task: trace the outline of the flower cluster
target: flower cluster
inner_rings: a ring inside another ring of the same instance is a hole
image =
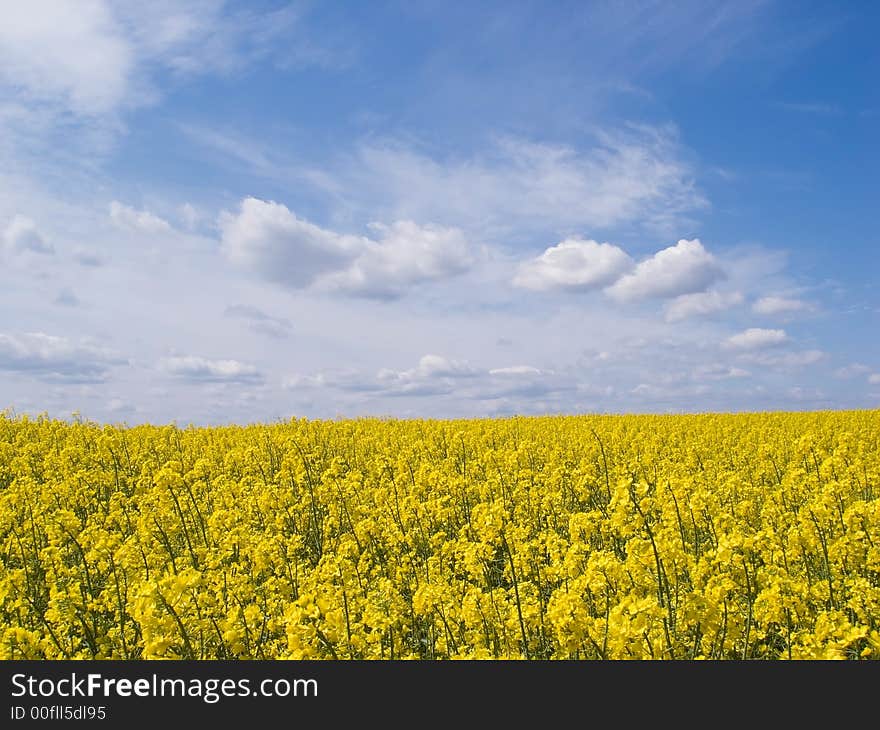
[[[880,658],[880,411],[681,416],[581,416],[459,421],[301,421],[241,427],[114,426],[0,415],[0,658],[383,659]]]

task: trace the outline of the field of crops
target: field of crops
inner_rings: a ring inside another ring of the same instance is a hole
[[[300,658],[373,659],[880,658],[880,411],[722,415],[553,417],[460,421],[302,421],[242,427],[186,428],[167,426],[115,427],[0,415],[0,658]]]

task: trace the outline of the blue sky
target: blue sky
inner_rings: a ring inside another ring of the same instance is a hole
[[[334,3],[33,0],[6,8],[0,34],[0,408],[117,422],[217,423],[350,416],[452,417],[565,412],[675,412],[880,407],[880,359],[877,231],[880,13],[874,3],[786,2],[467,3],[413,2]]]

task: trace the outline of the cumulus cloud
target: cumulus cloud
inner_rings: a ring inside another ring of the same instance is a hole
[[[697,316],[703,316],[725,311],[743,302],[743,296],[740,292],[724,293],[714,290],[710,291],[688,294],[677,297],[667,304],[665,308],[665,319],[669,322],[674,322]]]
[[[730,349],[743,350],[758,350],[777,346],[785,343],[789,340],[785,330],[776,329],[750,328],[746,330],[730,337],[725,341],[724,346]]]
[[[121,229],[151,234],[167,233],[172,230],[170,224],[165,220],[146,210],[139,210],[116,201],[112,201],[110,205],[110,217],[114,224]]]
[[[299,218],[284,205],[246,197],[238,215],[223,214],[220,221],[223,248],[230,261],[255,272],[267,279],[292,289],[299,289],[318,284],[321,289],[368,297],[394,298],[417,283],[449,277],[465,271],[472,261],[467,241],[460,230],[435,226],[420,226],[410,221],[399,221],[389,226],[373,223],[370,229],[378,234],[378,239],[336,233]]]
[[[437,355],[429,354],[420,358],[418,365],[412,369],[400,371],[385,369],[380,370],[377,375],[377,380],[387,383],[404,385],[432,379],[471,377],[477,375],[478,371],[465,362],[451,360]]]
[[[255,307],[248,305],[230,305],[224,311],[224,316],[246,322],[249,328],[255,332],[279,339],[288,337],[292,326],[290,320],[286,318],[272,316]]]
[[[7,226],[3,235],[3,240],[7,249],[15,253],[19,253],[27,251],[39,254],[50,255],[54,253],[54,247],[48,243],[38,230],[33,220],[21,215],[16,215]]]
[[[873,373],[868,378],[868,382],[873,385],[880,385],[880,373]]]
[[[283,204],[249,197],[242,201],[238,215],[223,213],[220,218],[223,251],[232,263],[255,272],[268,280],[295,289],[307,287],[322,273],[342,268],[364,249],[363,239],[353,236],[341,235],[300,219]]]
[[[106,380],[110,366],[122,364],[127,362],[111,351],[85,342],[76,343],[67,338],[36,332],[16,335],[0,333],[0,370],[27,375],[46,381],[72,383],[97,383]]]
[[[448,278],[464,272],[470,267],[472,260],[468,241],[459,229],[428,225],[420,226],[411,221],[399,221],[389,225],[374,223],[369,226],[379,236],[378,240],[362,239],[363,250],[345,270],[326,275],[321,281],[321,287],[356,295],[378,298],[396,298],[415,284]]]
[[[427,355],[422,357],[415,368],[404,370],[382,369],[376,374],[375,383],[384,395],[393,396],[427,396],[451,393],[455,387],[455,380],[477,376],[477,372],[464,362],[452,361],[436,355]]]
[[[752,309],[755,313],[767,315],[787,314],[811,309],[811,305],[803,300],[776,296],[767,296],[759,299],[753,304]]]
[[[175,377],[185,380],[196,382],[231,383],[258,383],[263,380],[263,376],[255,366],[228,359],[213,360],[195,356],[175,356],[163,358],[159,363],[159,369]]]
[[[648,298],[670,298],[704,291],[710,285],[723,276],[723,271],[714,256],[706,250],[698,239],[688,240],[682,239],[675,245],[662,250],[650,258],[639,263],[633,272],[625,275],[605,290],[617,301],[630,301]]]
[[[602,287],[612,283],[632,267],[633,263],[628,254],[620,248],[608,243],[599,243],[593,240],[566,239],[558,244],[548,248],[539,256],[521,264],[513,281],[514,286],[536,290],[563,289],[583,291]]]

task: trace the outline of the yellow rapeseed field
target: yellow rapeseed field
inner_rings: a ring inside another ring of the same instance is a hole
[[[238,427],[114,426],[0,415],[0,658],[390,659],[879,658],[880,650],[880,411],[676,416],[593,416],[444,421],[392,420],[305,421]]]

